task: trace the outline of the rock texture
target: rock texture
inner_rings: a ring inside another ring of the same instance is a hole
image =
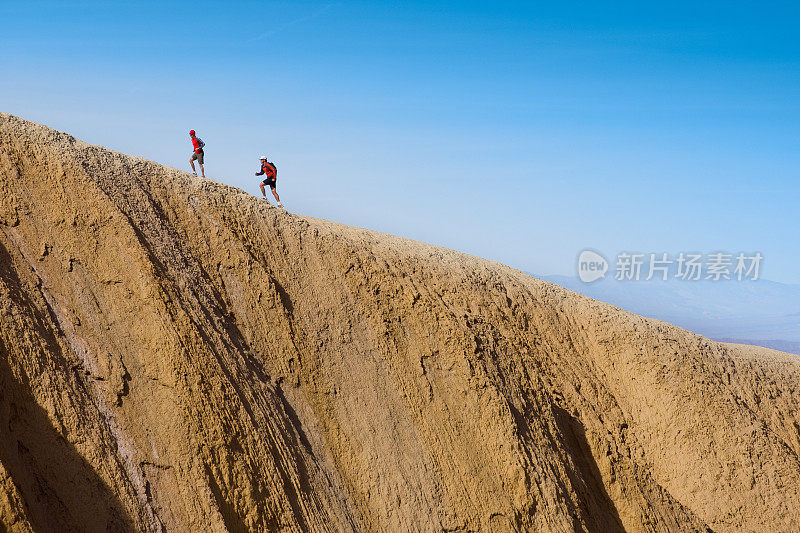
[[[286,213],[242,191],[138,158],[90,145],[42,126],[0,113],[0,530],[24,531],[799,531],[800,523],[800,364],[797,357],[764,349],[718,344],[665,323],[645,319],[569,292],[502,265],[417,242]]]

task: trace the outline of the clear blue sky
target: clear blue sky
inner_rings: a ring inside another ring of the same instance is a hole
[[[279,190],[288,210],[435,243],[540,273],[573,274],[576,254],[587,246],[604,252],[759,251],[764,255],[763,277],[800,284],[798,223],[800,194],[800,4],[761,2],[278,2],[49,2],[0,0],[0,110],[64,130],[88,141],[188,170],[190,127],[207,142],[207,175],[257,194],[258,155],[267,154],[280,168]]]

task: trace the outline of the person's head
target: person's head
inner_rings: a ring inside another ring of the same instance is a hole
[[[195,137],[196,133],[195,130],[190,130],[189,134],[191,137]]]
[[[260,159],[261,162],[263,162],[267,160],[267,157],[265,156],[261,156]]]

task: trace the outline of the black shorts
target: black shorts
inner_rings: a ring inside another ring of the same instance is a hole
[[[273,189],[277,188],[276,187],[276,180],[273,178],[268,178],[264,180],[263,179],[262,184],[270,187]]]

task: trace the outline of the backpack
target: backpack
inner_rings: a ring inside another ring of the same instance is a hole
[[[205,145],[205,143],[198,137],[196,137],[196,139],[198,143],[198,149],[202,151]]]
[[[277,168],[275,164],[271,162],[267,161],[267,163],[271,166],[272,166],[274,172],[273,177],[277,177]]]

